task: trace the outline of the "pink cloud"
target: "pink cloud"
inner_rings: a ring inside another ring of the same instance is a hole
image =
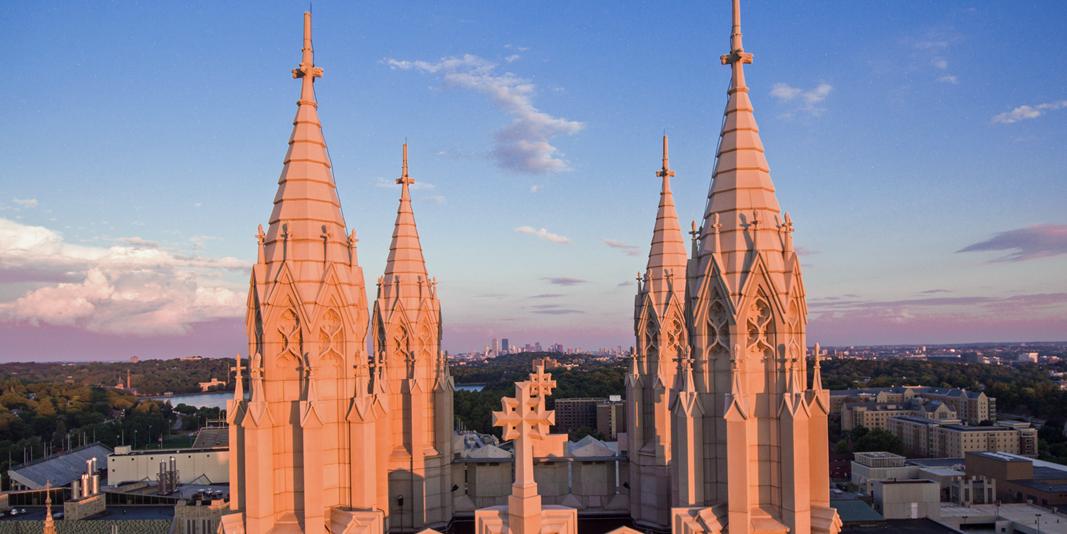
[[[997,233],[989,239],[966,246],[956,252],[1001,251],[1012,251],[1007,255],[995,261],[1020,261],[1063,254],[1067,254],[1067,225],[1047,224],[1041,224]]]

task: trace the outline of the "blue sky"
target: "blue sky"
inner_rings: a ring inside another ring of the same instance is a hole
[[[633,275],[643,268],[658,197],[659,135],[670,133],[675,195],[683,224],[702,215],[729,74],[717,61],[729,42],[729,1],[676,3],[318,2],[314,5],[316,61],[327,73],[316,83],[320,110],[347,221],[360,232],[360,260],[371,283],[383,269],[395,209],[401,142],[409,141],[416,213],[430,271],[439,277],[446,325],[445,349],[478,349],[492,336],[590,347],[631,344]],[[745,2],[743,26],[746,48],[757,56],[747,75],[780,202],[796,222],[811,310],[811,339],[831,344],[1067,339],[1067,150],[1067,6],[1059,2],[821,2]],[[8,81],[0,89],[7,110],[0,148],[0,333],[10,341],[0,351],[4,359],[107,357],[233,352],[244,348],[240,315],[257,224],[267,222],[299,88],[288,73],[299,60],[302,3],[84,3],[17,4],[0,12],[0,43],[8,53]]]

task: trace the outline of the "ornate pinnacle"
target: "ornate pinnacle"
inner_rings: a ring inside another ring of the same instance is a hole
[[[668,138],[665,134],[662,139],[662,168],[656,172],[656,176],[666,179],[675,176],[675,172],[669,168],[669,157]]]
[[[700,231],[695,220],[691,220],[691,230],[688,232],[691,237],[692,255],[696,258],[697,252],[698,239],[700,235]]]
[[[403,143],[402,171],[402,175],[396,179],[396,183],[406,186],[415,183],[415,180],[409,176],[408,167],[408,158],[407,143]]]
[[[265,235],[262,224],[258,225],[257,236],[256,234],[258,248],[257,257],[257,263],[261,264],[265,263],[264,245],[265,241]]]
[[[241,365],[241,356],[238,352],[235,357],[235,366],[230,368],[235,374],[235,386],[234,393],[235,399],[240,400],[243,396],[243,377],[242,373],[243,369]]]
[[[786,252],[792,252],[793,248],[793,240],[792,235],[794,231],[794,226],[788,212],[786,212],[784,216],[785,220],[784,224],[780,225],[785,234],[784,247]]]

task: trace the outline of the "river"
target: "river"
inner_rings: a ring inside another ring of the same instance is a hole
[[[186,394],[177,394],[169,397],[161,396],[149,397],[155,400],[164,401],[169,401],[173,407],[179,404],[184,404],[195,407],[214,408],[225,409],[226,405],[226,401],[233,398],[233,392],[212,392],[208,393]]]

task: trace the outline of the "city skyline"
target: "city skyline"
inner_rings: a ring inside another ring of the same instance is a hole
[[[728,73],[715,64],[728,43],[696,21],[728,20],[728,6],[700,6],[689,20],[678,6],[638,9],[648,18],[567,7],[551,13],[480,9],[467,13],[377,5],[371,16],[327,3],[321,6],[315,42],[327,74],[316,86],[347,224],[359,232],[359,258],[371,287],[385,263],[400,166],[400,143],[410,140],[412,189],[426,256],[440,282],[445,350],[479,349],[490,337],[590,346],[632,345],[633,271],[643,270],[658,195],[659,134],[671,133],[674,193],[683,225],[703,214]],[[895,6],[751,6],[745,30],[758,44],[749,74],[779,198],[795,220],[811,311],[810,340],[833,344],[1062,340],[1066,331],[1067,226],[1058,200],[1067,196],[1064,155],[1054,149],[1065,130],[1064,70],[1019,53],[1035,41],[1063,51],[1067,42],[1040,8],[958,4],[934,6],[920,21]],[[10,166],[0,172],[0,332],[8,340],[0,360],[220,354],[243,350],[246,273],[256,254],[254,221],[265,223],[291,116],[293,52],[278,49],[276,35],[291,33],[293,8],[260,13],[202,6],[165,21],[157,7],[11,11],[3,21],[21,21],[5,37],[36,85],[33,100],[11,83],[1,92],[15,103],[15,126],[0,136]],[[393,41],[375,20],[411,23],[419,38]],[[848,22],[883,20],[857,40]],[[149,72],[141,77],[103,75],[105,69]],[[160,22],[150,31],[129,22],[138,16]],[[543,20],[547,30],[535,30],[524,16]],[[92,44],[97,54],[71,45],[80,39]],[[1053,53],[1041,61],[1062,64],[1064,55]],[[238,41],[215,49],[220,34]],[[455,24],[468,30],[443,40]],[[672,23],[674,33],[648,31]]]

